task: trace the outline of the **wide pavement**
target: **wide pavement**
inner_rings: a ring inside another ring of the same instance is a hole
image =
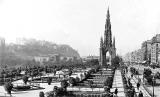
[[[118,89],[118,93],[117,96],[120,97],[125,97],[124,88],[122,78],[121,71],[120,70],[116,70],[115,73],[113,81],[113,83],[112,87],[111,92],[114,92],[116,88]]]

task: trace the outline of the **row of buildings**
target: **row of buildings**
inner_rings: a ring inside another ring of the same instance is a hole
[[[81,57],[83,63],[84,62],[85,62],[93,60],[98,60],[99,62],[99,56],[91,55],[87,56],[85,56]]]
[[[155,64],[160,64],[160,34],[159,34],[155,35],[155,36],[151,38],[151,40],[144,41],[141,45],[141,48],[132,52],[126,54],[125,59],[126,61],[131,62],[138,62],[142,63]]]
[[[56,62],[65,61],[63,62],[70,61],[76,61],[79,59],[76,57],[66,57],[59,54],[49,54],[49,55],[35,56],[34,59],[37,63],[38,62],[42,63],[50,61],[51,62]]]

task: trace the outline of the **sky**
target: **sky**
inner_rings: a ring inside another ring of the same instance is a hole
[[[59,44],[67,44],[69,45],[79,52],[80,56],[95,55],[99,55],[100,37],[104,35],[105,23],[107,10],[109,6],[111,20],[112,30],[112,35],[115,37],[117,52],[119,55],[123,55],[126,53],[140,48],[143,41],[150,39],[154,36],[160,32],[160,0],[0,0],[0,36],[5,38],[7,43],[15,43],[17,38],[34,38],[40,40],[45,40],[53,42]]]

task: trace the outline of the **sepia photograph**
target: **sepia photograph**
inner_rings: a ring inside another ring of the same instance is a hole
[[[160,0],[0,0],[0,97],[160,97]]]

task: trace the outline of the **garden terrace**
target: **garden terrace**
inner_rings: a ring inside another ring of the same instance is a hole
[[[95,73],[91,73],[89,77],[86,78],[88,79],[83,80],[75,85],[75,87],[82,88],[86,88],[84,87],[89,88],[89,87],[96,88],[103,88],[104,87],[104,83],[108,78],[112,78],[113,80],[114,72],[115,71],[108,69],[110,70],[103,70],[103,69]],[[92,81],[93,82],[91,86],[89,85],[90,83],[88,82]]]
[[[47,81],[48,77],[42,77],[40,78],[39,76],[38,78],[34,78],[34,79],[30,81],[33,83],[47,83]],[[61,78],[55,77],[49,77],[52,78],[52,82],[59,82],[63,80],[62,76]]]
[[[99,80],[97,79],[87,79],[87,82],[89,80],[94,81],[92,82],[97,84],[99,84],[97,83],[103,84],[106,79]]]
[[[78,84],[74,87],[82,88],[86,87],[84,88],[90,88],[90,87],[88,83],[80,83]],[[95,88],[103,88],[104,86],[104,84],[95,83],[91,85]]]
[[[34,83],[30,83],[26,85],[22,83],[14,83],[13,86],[13,91],[18,91],[31,90],[43,89],[44,88],[40,87],[40,84]]]

